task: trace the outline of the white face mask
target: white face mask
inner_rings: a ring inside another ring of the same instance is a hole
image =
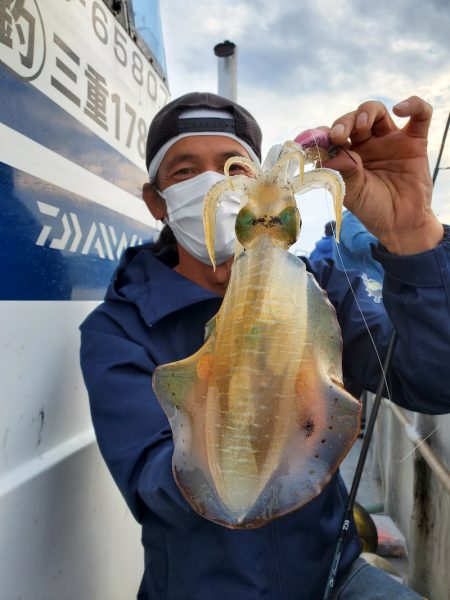
[[[192,255],[204,264],[211,265],[206,246],[203,222],[203,204],[204,196],[214,184],[224,179],[226,177],[215,172],[207,171],[195,177],[173,185],[158,193],[166,201],[167,211],[167,221],[180,245]],[[240,193],[230,191],[223,194],[221,203],[216,214],[215,251],[217,264],[223,263],[234,253],[236,240],[235,229],[235,221],[240,208]]]

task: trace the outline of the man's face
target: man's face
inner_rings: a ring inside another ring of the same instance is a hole
[[[167,152],[158,170],[155,185],[148,183],[144,184],[143,191],[143,198],[154,218],[158,220],[166,219],[167,215],[166,201],[157,193],[156,188],[163,192],[168,187],[195,177],[207,171],[211,171],[223,174],[225,162],[232,156],[239,156],[249,159],[249,155],[245,149],[237,140],[219,135],[203,136],[199,135],[186,137],[176,142]],[[227,287],[231,271],[233,256],[213,270],[211,266],[206,266],[188,253],[179,243],[178,245],[180,261],[175,270],[187,278],[212,291],[223,296]],[[232,165],[230,175],[243,174],[249,174],[242,165]]]
[[[250,158],[245,148],[234,139],[219,135],[203,136],[199,135],[186,137],[178,141],[169,149],[159,167],[156,179],[156,187],[162,191],[168,187],[194,177],[206,171],[211,171],[224,174],[224,165],[228,158],[235,156]],[[246,174],[245,168],[240,165],[232,165],[230,175]]]

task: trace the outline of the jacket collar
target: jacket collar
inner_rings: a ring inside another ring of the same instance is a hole
[[[156,257],[152,250],[154,244],[146,244],[127,249],[123,255],[105,296],[105,300],[131,303],[137,306],[147,325],[151,326],[169,314],[193,304],[207,300],[221,300],[220,296],[192,282],[176,272]]]

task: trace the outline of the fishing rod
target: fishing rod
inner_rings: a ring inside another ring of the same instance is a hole
[[[328,600],[334,591],[336,576],[341,559],[344,546],[349,533],[351,518],[357,493],[361,478],[370,443],[382,397],[386,386],[386,382],[385,375],[388,371],[395,346],[397,337],[396,331],[393,330],[384,363],[382,375],[379,382],[374,402],[366,428],[361,450],[356,469],[343,517],[340,533],[336,546],[331,568],[329,574],[323,600]]]
[[[438,157],[433,174],[432,181],[434,186],[436,179],[440,169],[440,163],[445,144],[448,131],[450,123],[450,113],[449,113],[446,124],[443,136],[439,153]]]
[[[358,489],[366,459],[383,393],[386,386],[386,375],[389,369],[398,334],[393,329],[374,402],[366,428],[361,450],[343,517],[340,533],[336,546],[331,567],[328,578],[323,600],[329,600],[334,591],[336,580],[336,576],[341,559],[344,546],[349,532],[351,519]],[[440,163],[443,152],[450,123],[450,113],[449,113],[444,131],[439,153],[432,178],[433,188],[436,181],[440,168]]]

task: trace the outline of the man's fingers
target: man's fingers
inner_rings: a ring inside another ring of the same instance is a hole
[[[390,133],[398,129],[394,122],[385,105],[380,102],[375,102],[368,102],[361,105],[358,110],[360,114],[364,111],[366,111],[368,115],[368,122],[366,127],[370,129],[373,135],[377,137],[381,137]]]
[[[334,122],[330,131],[330,138],[333,144],[343,145],[348,139],[354,123],[354,112],[345,114]]]
[[[397,129],[395,124],[386,108],[382,103],[374,101],[369,101],[360,105],[357,110],[342,116],[334,122],[330,135],[331,139],[334,144],[342,144],[344,140],[350,139],[353,145],[357,146],[363,143],[369,139],[374,135],[380,137],[389,133]]]
[[[429,104],[417,96],[413,96],[393,106],[393,110],[396,115],[400,117],[410,117],[409,121],[403,129],[408,134],[413,136],[426,138],[427,136],[431,120],[433,110],[430,104]]]

